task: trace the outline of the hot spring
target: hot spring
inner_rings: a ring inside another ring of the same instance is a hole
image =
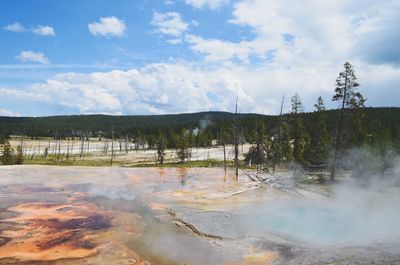
[[[49,264],[109,264],[114,263],[157,264],[324,264],[356,261],[363,264],[373,261],[377,264],[389,264],[400,260],[400,229],[398,225],[400,195],[399,188],[387,186],[368,188],[351,185],[312,186],[294,184],[288,175],[276,176],[283,189],[269,183],[260,184],[251,181],[243,175],[238,183],[222,169],[186,168],[111,168],[26,166],[1,167],[0,177],[0,264],[42,262]]]

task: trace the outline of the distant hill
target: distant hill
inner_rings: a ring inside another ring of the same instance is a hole
[[[227,112],[213,112],[204,112],[184,114],[156,115],[115,116],[107,115],[83,115],[61,116],[37,117],[0,117],[0,135],[19,135],[23,134],[29,136],[50,136],[69,137],[83,135],[94,136],[103,135],[108,136],[113,130],[116,135],[124,136],[128,135],[132,137],[138,134],[145,135],[153,135],[161,132],[172,131],[177,132],[183,129],[188,129],[192,130],[196,128],[200,130],[207,131],[214,137],[217,135],[220,127],[229,128],[234,118],[234,114]],[[390,107],[386,108],[365,108],[365,126],[368,131],[378,120],[386,128],[392,131],[400,132],[400,108]],[[240,114],[241,127],[246,135],[251,134],[251,130],[255,127],[256,122],[263,122],[269,130],[276,124],[277,116],[270,115],[248,114]],[[326,110],[328,127],[331,133],[333,132],[337,121],[338,114],[338,110]],[[302,113],[306,128],[313,126],[312,121],[313,113]],[[286,114],[286,118],[290,118],[290,114]]]
[[[95,134],[100,132],[107,133],[114,129],[114,133],[127,134],[133,133],[139,130],[144,131],[163,130],[167,128],[173,128],[177,129],[186,128],[206,127],[213,124],[233,120],[234,114],[226,112],[200,112],[198,113],[179,114],[157,115],[127,115],[123,116],[103,115],[77,115],[59,116],[37,117],[0,117],[0,134],[7,135],[18,134],[22,134],[30,136],[52,136],[56,133],[68,135],[75,135],[84,132]],[[240,114],[240,118],[245,120],[257,117],[269,117],[256,114]]]

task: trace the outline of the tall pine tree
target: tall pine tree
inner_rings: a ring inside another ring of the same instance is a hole
[[[305,164],[304,155],[306,144],[308,140],[308,136],[304,126],[302,117],[300,115],[304,110],[303,104],[302,104],[300,96],[296,93],[291,99],[292,111],[292,122],[291,131],[293,142],[293,157],[296,163]]]
[[[310,140],[307,146],[306,150],[306,161],[312,165],[320,166],[319,165],[325,164],[328,157],[329,151],[329,136],[326,123],[326,116],[325,111],[326,109],[322,98],[318,96],[317,102],[314,106],[315,108],[315,112],[313,118],[312,117],[313,125],[309,129]]]
[[[331,179],[334,181],[339,154],[345,148],[349,148],[362,144],[364,134],[363,125],[363,114],[362,109],[366,100],[358,90],[359,84],[352,65],[348,62],[344,62],[344,71],[340,72],[336,82],[335,94],[331,100],[341,102],[341,106],[339,120],[337,126],[337,134],[335,146],[334,155],[331,171]]]

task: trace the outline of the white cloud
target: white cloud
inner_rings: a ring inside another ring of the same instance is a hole
[[[21,51],[21,53],[15,58],[23,62],[35,62],[43,64],[47,64],[49,63],[49,59],[42,53],[41,52],[25,51]]]
[[[44,36],[55,36],[55,32],[53,28],[50,26],[48,26],[38,25],[36,28],[32,29],[32,32],[37,35]]]
[[[231,110],[237,93],[242,103],[251,106],[252,100],[243,90],[239,81],[226,70],[207,71],[185,63],[177,63],[175,64],[151,64],[139,69],[133,69],[125,71],[117,70],[106,72],[95,72],[90,74],[68,73],[56,75],[45,82],[32,85],[24,89],[0,89],[0,93],[6,96],[22,98],[42,102],[51,103],[78,109],[80,113],[93,113],[97,112],[118,113],[170,113],[199,111],[212,109],[225,110]],[[210,98],[209,94],[226,95],[216,98]]]
[[[4,30],[15,32],[24,32],[25,30],[25,28],[18,22],[14,22],[16,23],[10,24],[8,25],[3,27]]]
[[[351,45],[352,41],[352,19],[353,13],[349,13],[351,8],[347,1],[340,0],[336,1],[326,1],[322,2],[314,0],[308,0],[300,2],[294,2],[289,0],[275,1],[251,0],[242,0],[234,5],[233,16],[235,17],[230,21],[236,25],[250,26],[257,35],[256,40],[260,38],[267,40],[265,44],[276,49],[285,49],[282,37],[285,34],[289,34],[295,37],[295,46],[299,48],[301,52],[308,49],[306,46],[299,46],[303,43],[308,45],[312,45],[316,44],[324,50],[329,50],[331,54],[333,53],[341,55],[347,51]]]
[[[192,51],[203,55],[207,62],[242,63],[251,64],[253,59],[260,63],[274,64],[281,67],[300,67],[305,64],[319,66],[333,63],[340,64],[346,60],[364,60],[368,63],[392,63],[400,65],[400,50],[396,45],[400,40],[400,28],[396,25],[400,24],[400,2],[396,0],[391,0],[383,2],[375,0],[367,0],[363,2],[342,0],[328,0],[323,2],[316,0],[309,0],[294,2],[290,0],[239,0],[233,5],[232,18],[229,22],[248,32],[247,37],[241,40],[236,41],[214,38],[206,38],[193,34],[184,36]]]
[[[19,22],[15,22],[15,23],[3,27],[4,30],[6,30],[14,32],[25,32],[30,31],[35,34],[37,35],[44,36],[55,36],[55,32],[53,28],[53,27],[46,25],[39,25],[32,29],[28,30],[21,24]]]
[[[181,38],[175,38],[177,39],[173,39],[167,40],[167,42],[173,45],[183,44],[181,43],[183,42]]]
[[[4,109],[0,109],[0,116],[9,116],[20,117],[21,115],[19,113]]]
[[[277,50],[275,61],[286,63],[320,60],[330,62],[334,61],[338,62],[348,59],[358,59],[359,56],[368,57],[373,49],[376,51],[371,54],[375,54],[380,50],[393,50],[393,43],[400,39],[400,28],[396,25],[400,24],[400,2],[396,0],[391,0],[383,2],[375,0],[358,1],[334,0],[321,1],[313,0],[297,1],[285,0],[275,1],[253,0],[240,0],[234,6],[232,23],[239,26],[250,26],[256,37],[251,41],[256,42],[261,39],[265,40],[264,45]],[[290,34],[293,38],[293,45],[288,47],[281,37],[286,34]],[[400,62],[400,52],[397,48],[398,58]],[[372,39],[375,45],[369,45]],[[386,43],[381,46],[377,43]],[[364,48],[368,47],[369,51]]]
[[[217,9],[226,4],[230,1],[228,0],[185,0],[185,3],[194,7],[195,8],[201,9],[206,7],[212,9]]]
[[[172,12],[162,13],[154,12],[153,17],[151,24],[156,27],[156,32],[157,32],[161,34],[177,37],[181,36],[187,29],[188,31],[189,24],[183,21],[180,14],[176,12]]]
[[[192,26],[196,27],[200,25],[200,23],[196,20],[192,20],[191,23]]]
[[[100,22],[95,22],[88,24],[88,28],[91,34],[95,36],[100,36],[109,38],[110,37],[122,37],[124,34],[127,27],[126,28],[125,22],[114,16],[110,16],[112,17],[100,17]]]
[[[205,39],[199,36],[189,34],[185,36],[185,41],[190,44],[189,47],[192,51],[199,53],[204,54],[206,61],[214,62],[223,61],[238,60],[245,63],[249,63],[249,56],[253,54],[257,55],[262,56],[267,52],[267,46],[260,41],[249,41],[233,42],[216,39]]]
[[[337,107],[330,100],[333,94],[336,75],[343,69],[341,64],[333,64],[304,65],[292,68],[267,65],[257,67],[231,66],[210,69],[184,62],[170,63],[150,64],[144,67],[124,71],[118,70],[107,72],[96,72],[87,74],[77,73],[66,73],[56,75],[45,82],[35,84],[25,88],[2,88],[0,92],[4,97],[19,98],[29,101],[34,101],[61,105],[75,109],[82,113],[140,114],[194,112],[211,110],[234,111],[235,97],[239,97],[240,108],[241,112],[255,112],[267,114],[278,114],[282,95],[286,96],[286,111],[289,110],[289,98],[296,92],[300,93],[307,110],[310,111],[318,96],[322,96],[329,107]],[[368,98],[367,105],[398,105],[399,92],[396,85],[400,82],[400,69],[390,66],[366,66],[361,62],[354,62],[356,73],[361,83],[360,91]]]

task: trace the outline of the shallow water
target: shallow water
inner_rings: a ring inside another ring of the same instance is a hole
[[[397,189],[386,191],[346,190],[330,190],[337,198],[329,198],[300,189],[302,196],[273,189],[267,185],[238,194],[236,192],[254,185],[244,178],[238,183],[233,181],[231,176],[225,176],[223,169],[125,168],[57,167],[36,166],[0,167],[0,251],[6,247],[10,253],[3,253],[4,258],[0,260],[0,264],[20,260],[27,262],[44,259],[55,264],[78,264],[83,263],[109,264],[110,260],[124,264],[130,260],[147,260],[155,264],[271,264],[275,261],[295,257],[292,251],[324,245],[358,246],[378,242],[399,242],[400,234],[397,224],[399,217],[399,193]],[[31,246],[36,255],[27,252],[24,256],[12,251],[22,242],[30,242],[25,237],[13,238],[13,230],[22,231],[20,227],[22,220],[12,219],[21,215],[15,207],[25,209],[38,208],[26,216],[29,223],[33,223],[32,230],[35,234],[40,226],[44,232],[60,232],[57,239],[40,239],[53,246],[59,242],[71,248],[65,255],[65,260],[59,250],[54,248],[46,249]],[[54,218],[58,224],[75,224],[80,230],[79,234],[64,225],[53,231]],[[96,226],[97,222],[76,221],[98,217],[103,226]],[[54,211],[46,215],[46,207],[59,208],[66,212]],[[181,221],[192,224],[198,231],[182,225]],[[40,225],[50,218],[52,222],[45,222],[47,226]],[[70,235],[70,240],[62,237],[66,234]],[[70,258],[67,253],[76,253]],[[200,237],[197,232],[205,234]]]
[[[105,234],[108,239],[117,240],[137,253],[141,258],[149,260],[158,264],[179,264],[183,262],[189,264],[220,264],[241,256],[233,255],[232,250],[228,253],[222,249],[217,249],[206,239],[196,237],[191,232],[176,226],[168,217],[163,206],[159,209],[151,209],[150,204],[154,201],[160,201],[173,208],[176,203],[173,198],[169,199],[163,196],[157,199],[157,193],[176,191],[189,191],[195,189],[207,189],[211,186],[216,187],[222,187],[228,183],[221,174],[222,170],[184,169],[159,169],[155,168],[141,169],[103,168],[75,168],[55,167],[23,166],[21,167],[2,167],[0,173],[0,206],[2,210],[0,218],[9,223],[8,216],[11,212],[13,206],[24,205],[28,203],[41,203],[47,205],[59,205],[65,209],[69,209],[78,204],[95,205],[105,210],[113,216],[118,216],[122,213],[133,213],[140,216],[145,225],[139,236],[127,236],[114,231],[109,232],[105,231],[96,232],[90,231],[90,234],[97,234],[102,238]],[[167,218],[164,222],[159,216]],[[44,211],[42,207],[37,211]],[[60,242],[64,242],[61,237]],[[66,218],[62,216],[58,218]]]
[[[278,232],[294,240],[315,244],[325,244],[354,243],[358,242],[364,231],[362,227],[368,223],[367,216],[364,217],[360,216],[360,219],[354,220],[354,211],[339,211],[336,209],[330,209],[326,207],[310,206],[302,206],[296,207],[288,206],[286,207],[281,207],[270,210],[261,215],[257,215],[256,222],[252,223],[254,229],[261,229],[265,231]],[[365,222],[361,221],[363,217]]]

